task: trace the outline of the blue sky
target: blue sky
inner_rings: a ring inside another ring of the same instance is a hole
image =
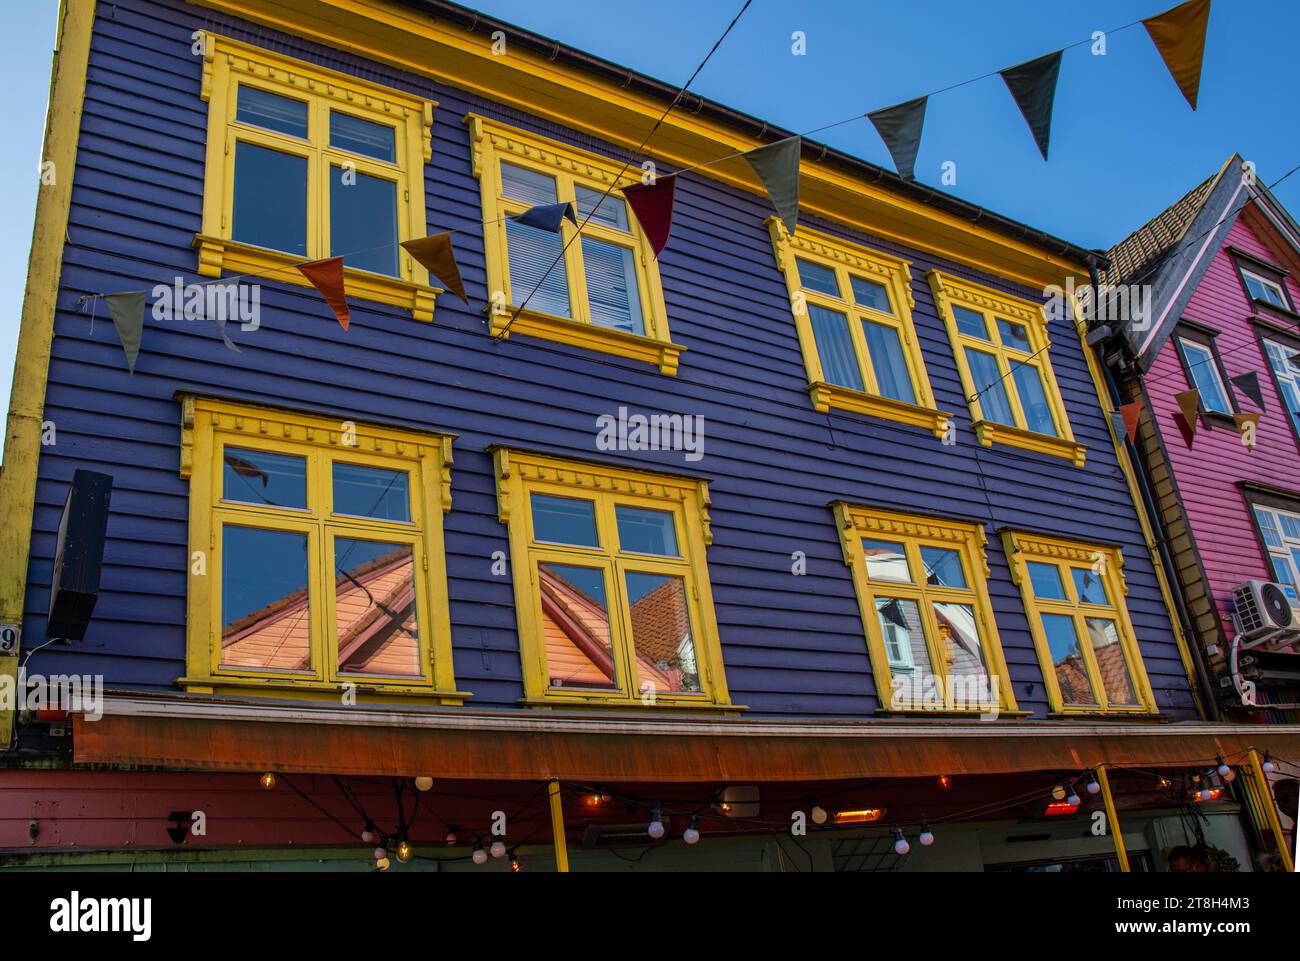
[[[1235,150],[1254,161],[1264,182],[1271,183],[1300,162],[1300,138],[1295,121],[1294,38],[1300,35],[1300,4],[1290,0],[1214,0],[1198,112],[1188,109],[1141,25],[1109,34],[1106,57],[1093,56],[1086,45],[1066,52],[1056,102],[1050,163],[1043,163],[1005,87],[996,76],[938,96],[930,101],[917,171],[919,181],[939,187],[942,163],[956,162],[957,183],[944,190],[1087,247],[1108,247],[1212,172]],[[1028,0],[915,0],[896,4],[880,0],[755,0],[691,89],[790,130],[803,131],[908,99],[1012,65],[1169,8],[1175,0],[1096,0],[1080,4]],[[0,45],[0,126],[7,134],[0,142],[0,208],[10,213],[0,224],[0,403],[6,411],[30,237],[57,3],[10,4]],[[677,85],[685,81],[744,0],[658,0],[653,4],[610,4],[605,0],[477,0],[481,11]],[[893,165],[867,120],[859,120],[819,135],[833,146],[878,164]],[[1275,191],[1292,212],[1300,214],[1299,172]],[[806,34],[807,55],[791,55],[792,32]]]

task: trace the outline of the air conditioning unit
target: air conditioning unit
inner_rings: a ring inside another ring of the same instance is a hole
[[[1285,585],[1261,580],[1250,580],[1234,588],[1235,611],[1242,651],[1260,648],[1271,649],[1287,646],[1300,637],[1300,611],[1288,593]]]

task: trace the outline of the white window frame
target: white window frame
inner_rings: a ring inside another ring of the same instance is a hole
[[[1186,360],[1187,376],[1191,382],[1190,386],[1198,390],[1203,408],[1208,412],[1223,414],[1230,416],[1233,412],[1232,398],[1220,374],[1217,360],[1213,347],[1186,336],[1179,336],[1179,342]],[[1227,406],[1226,410],[1211,408],[1207,402],[1206,391],[1198,381],[1191,355],[1194,350],[1204,355],[1210,372]]]
[[[1258,299],[1286,310],[1290,310],[1290,302],[1284,287],[1277,281],[1242,267],[1241,272],[1248,294],[1252,300]],[[1268,289],[1275,291],[1280,299],[1280,303],[1276,303],[1268,298],[1258,298],[1250,288],[1250,282],[1253,280]]]

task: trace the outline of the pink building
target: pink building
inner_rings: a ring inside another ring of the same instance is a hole
[[[1236,154],[1220,170],[1113,248],[1090,341],[1102,351],[1119,402],[1142,405],[1134,443],[1157,533],[1210,698],[1228,718],[1262,721],[1294,720],[1300,707],[1300,352],[1300,227]],[[1181,414],[1181,403],[1196,403],[1191,425]]]

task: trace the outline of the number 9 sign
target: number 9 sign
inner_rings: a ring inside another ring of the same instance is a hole
[[[12,655],[17,654],[20,635],[20,627],[16,624],[0,624],[0,655]]]

